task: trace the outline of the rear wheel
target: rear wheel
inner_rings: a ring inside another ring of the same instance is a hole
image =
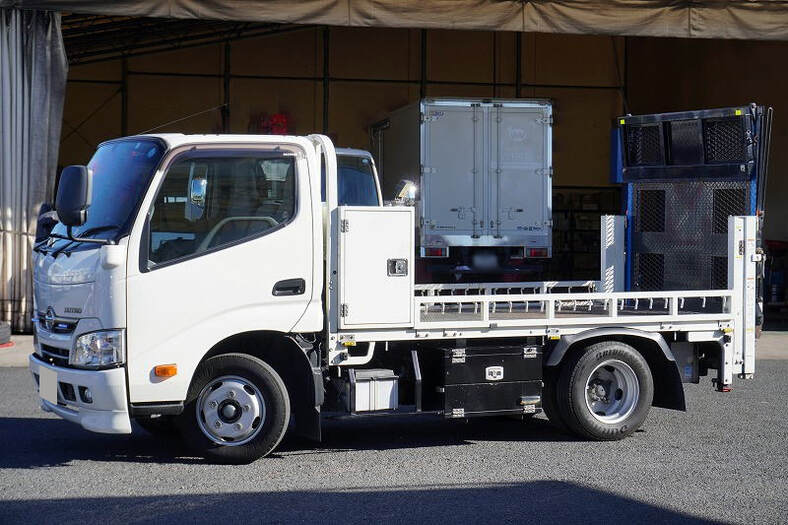
[[[287,390],[282,380],[273,368],[258,358],[244,354],[227,354],[210,358],[201,364],[192,381],[183,413],[179,418],[179,425],[183,436],[188,445],[203,457],[221,463],[249,463],[270,453],[279,444],[285,433],[290,416],[290,408]]]
[[[629,345],[618,341],[605,341],[590,346],[567,362],[562,369],[557,386],[558,409],[563,420],[570,429],[581,436],[596,440],[614,440],[621,439],[635,432],[643,423],[651,406],[654,391],[653,380],[649,367],[642,355]]]

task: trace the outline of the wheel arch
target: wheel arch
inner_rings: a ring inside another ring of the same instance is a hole
[[[587,330],[577,334],[564,336],[554,345],[545,363],[545,367],[558,367],[566,357],[580,351],[594,343],[604,341],[619,341],[630,345],[642,355],[647,362],[653,377],[655,386],[652,405],[663,408],[686,411],[686,403],[681,376],[673,353],[661,334],[642,331],[632,328],[603,327]]]
[[[293,416],[295,420],[295,430],[298,435],[319,441],[321,437],[320,410],[324,397],[322,374],[317,347],[294,335],[273,331],[250,331],[232,335],[216,343],[203,357],[200,362],[216,356],[231,353],[244,353],[261,359],[273,368],[282,379],[287,389]]]

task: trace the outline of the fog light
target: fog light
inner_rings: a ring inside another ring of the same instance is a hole
[[[89,388],[83,386],[79,386],[79,389],[80,397],[83,403],[90,404],[94,401],[93,400],[92,394]]]

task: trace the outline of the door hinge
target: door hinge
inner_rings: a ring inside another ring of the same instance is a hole
[[[347,219],[342,219],[340,223],[340,231],[343,233],[349,232],[350,230],[349,220]]]
[[[347,303],[342,303],[340,306],[340,317],[347,317],[349,312],[349,307]]]
[[[452,364],[465,363],[466,357],[466,352],[465,348],[456,348],[452,349],[451,356],[452,356],[451,361]]]

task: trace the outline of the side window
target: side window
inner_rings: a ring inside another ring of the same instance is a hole
[[[370,160],[366,157],[346,156],[338,156],[338,204],[352,206],[375,206],[379,204],[376,184]]]
[[[246,152],[242,155],[236,154],[200,152],[196,155],[181,157],[170,166],[155,202],[150,224],[149,259],[154,265],[216,249],[238,241],[258,236],[289,221],[295,215],[295,158],[291,155]]]

